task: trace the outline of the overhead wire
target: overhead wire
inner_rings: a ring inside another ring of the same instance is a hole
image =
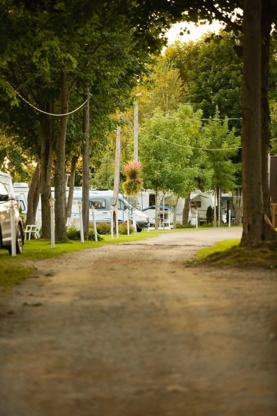
[[[70,115],[78,111],[79,110],[88,102],[89,98],[89,97],[79,106],[73,110],[69,112],[61,114],[59,114],[47,112],[35,106],[22,96],[4,77],[5,82],[9,85],[9,86],[16,94],[19,98],[21,98],[24,102],[37,111],[46,115],[57,117],[61,117]]]

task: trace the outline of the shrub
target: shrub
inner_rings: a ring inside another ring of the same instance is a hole
[[[110,229],[111,226],[110,223],[97,223],[97,232],[101,235],[106,235],[110,234],[111,230]]]
[[[70,240],[81,240],[81,235],[80,230],[76,229],[76,228],[72,226],[67,228],[67,236],[69,239]],[[89,228],[88,236],[88,240],[93,241],[95,241],[95,237],[93,228]],[[100,235],[97,235],[98,239],[98,241],[101,241],[102,239]]]
[[[128,232],[127,227],[127,222],[126,222],[119,224],[118,230],[119,232],[119,234],[123,235],[127,235]],[[134,228],[132,224],[129,221],[129,230],[130,234],[134,232]]]

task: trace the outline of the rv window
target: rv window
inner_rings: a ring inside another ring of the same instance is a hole
[[[4,185],[1,183],[0,184],[0,195],[8,195],[8,192]]]
[[[100,199],[102,200],[90,200],[90,207],[94,206],[96,208],[94,209],[98,209],[101,210],[106,209],[106,200],[104,199]]]
[[[126,211],[124,210],[129,209],[131,212],[133,207],[125,200],[118,199],[118,208],[119,210],[123,210]]]
[[[201,201],[195,201],[195,202],[197,208],[201,208]]]
[[[155,205],[155,194],[150,194],[149,197],[149,206]]]

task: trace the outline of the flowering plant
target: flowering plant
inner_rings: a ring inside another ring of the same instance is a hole
[[[130,161],[124,166],[124,170],[126,174],[127,178],[127,179],[122,185],[125,194],[129,196],[133,196],[137,194],[140,190],[142,186],[141,174],[142,166],[140,162],[136,161]]]

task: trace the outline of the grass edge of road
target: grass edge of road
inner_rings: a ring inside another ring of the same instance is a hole
[[[34,239],[25,241],[23,252],[19,255],[15,256],[10,256],[8,251],[4,249],[0,250],[0,288],[8,288],[20,283],[23,280],[27,278],[33,273],[35,269],[34,267],[26,266],[26,263],[34,262],[45,259],[55,257],[74,252],[82,251],[86,249],[93,249],[108,244],[126,243],[130,242],[143,240],[156,237],[162,234],[175,232],[190,231],[195,231],[195,228],[179,228],[181,229],[143,231],[143,232],[127,235],[121,235],[112,237],[109,235],[101,235],[101,241],[87,241],[83,242],[75,240],[68,240],[67,242],[55,243],[55,247],[52,248],[50,239]]]
[[[35,266],[31,267],[27,264],[31,261],[35,262],[39,260],[50,258],[74,252],[100,247],[107,244],[125,243],[143,240],[161,235],[166,233],[187,231],[196,232],[200,229],[190,228],[182,228],[171,230],[155,230],[147,231],[130,235],[121,235],[112,239],[110,235],[102,236],[103,240],[98,242],[92,241],[86,241],[83,243],[79,241],[70,241],[62,243],[56,243],[52,249],[50,240],[39,239],[37,240],[26,240],[23,253],[19,256],[11,257],[6,250],[0,250],[0,265],[1,269],[0,278],[0,288],[5,288],[14,286],[30,276],[35,271]],[[218,242],[211,246],[198,250],[196,254],[195,259],[185,262],[187,267],[194,266],[194,267],[203,265],[207,266],[224,267],[245,267],[273,269],[277,269],[277,247],[275,243],[253,247],[241,247],[239,239],[231,239]]]
[[[194,260],[186,262],[186,266],[192,266],[201,265],[219,267],[230,267],[260,269],[277,270],[277,242],[264,242],[260,244],[254,244],[250,246],[246,246],[240,245],[240,239],[235,239],[233,240],[227,240],[218,242],[212,246],[201,249],[197,252]]]

